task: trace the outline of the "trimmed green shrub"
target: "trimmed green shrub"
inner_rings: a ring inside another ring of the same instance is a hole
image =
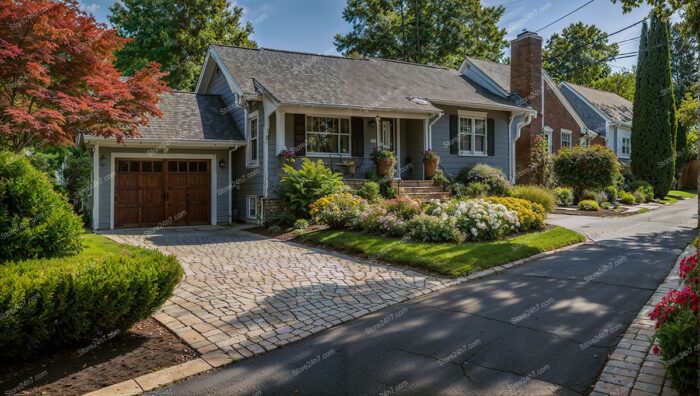
[[[446,175],[445,174],[442,170],[437,170],[435,174],[432,179],[433,181],[434,186],[441,187],[449,186],[450,182]]]
[[[554,191],[557,205],[562,206],[571,206],[574,202],[574,193],[572,189],[563,187],[557,187]]]
[[[29,161],[21,156],[7,152],[0,152],[0,263],[7,260],[20,260],[34,258],[52,257],[78,253],[81,249],[80,235],[83,231],[81,219],[75,214],[63,195],[56,192],[47,176],[30,165]]]
[[[487,196],[489,193],[489,187],[487,184],[479,182],[473,182],[468,184],[465,188],[464,192],[464,196],[471,198],[479,198]]]
[[[674,387],[682,394],[690,394],[696,389],[698,361],[697,345],[698,341],[697,334],[698,320],[695,312],[690,309],[677,309],[657,330],[654,337],[659,341],[660,349],[664,363],[668,364],[666,372]]]
[[[599,206],[598,202],[597,202],[593,200],[583,200],[578,203],[578,207],[580,210],[589,211],[598,211],[600,207]]]
[[[639,192],[644,198],[643,202],[651,202],[654,198],[654,189],[651,184],[647,182],[642,180],[637,179],[630,181],[628,188],[630,192],[634,193]]]
[[[169,298],[182,275],[182,269],[174,257],[163,255],[155,251],[146,251],[136,255],[77,256],[54,259],[39,259],[17,262],[9,262],[0,267],[0,356],[14,358],[27,358],[41,350],[68,345],[88,345],[94,340],[107,335],[125,331],[138,321],[148,317]]]
[[[639,189],[633,193],[633,195],[637,204],[645,203],[647,198],[646,199],[646,195],[643,190]]]
[[[606,187],[604,191],[608,202],[609,202],[613,203],[617,201],[619,192],[617,187],[615,185],[611,185],[611,186]]]
[[[503,196],[507,196],[511,190],[512,186],[501,170],[485,164],[477,164],[472,166],[463,168],[456,178],[457,182],[461,183],[466,185],[470,183],[477,182],[483,183],[489,186],[489,193],[494,195]]]
[[[620,202],[621,202],[626,205],[633,205],[637,202],[634,195],[630,193],[625,191],[621,191],[620,194],[620,198],[619,196]]]
[[[600,207],[604,209],[609,210],[612,208],[612,204],[611,203],[606,201],[607,202],[602,202],[600,205]]]
[[[586,147],[577,146],[572,148],[565,148],[561,150],[554,160],[554,171],[557,179],[561,185],[571,187],[574,191],[579,201],[585,189],[601,190],[615,183],[620,178],[620,167],[615,153],[609,148],[597,145]]]
[[[314,162],[304,158],[298,170],[287,164],[283,165],[283,171],[286,175],[281,177],[280,182],[279,195],[286,204],[288,209],[297,217],[308,218],[309,205],[322,197],[333,194],[343,192],[349,188],[342,182],[342,174],[333,172],[325,166],[322,160]]]
[[[439,217],[421,214],[416,216],[407,222],[406,227],[411,238],[418,241],[427,242],[451,242],[462,243],[466,239],[463,233],[457,228],[455,219],[444,220]]]
[[[556,200],[555,194],[550,190],[543,187],[531,185],[521,185],[514,188],[511,193],[512,196],[518,198],[525,199],[532,202],[537,203],[543,206],[547,212],[551,212],[554,208]]]
[[[366,181],[361,187],[356,190],[356,194],[361,197],[370,202],[376,201],[380,194],[380,187],[378,183],[373,181]]]
[[[520,224],[519,231],[526,231],[544,229],[545,226],[546,212],[543,206],[537,203],[524,199],[512,197],[490,197],[486,200],[493,203],[504,205],[509,211],[515,212],[518,217]]]
[[[301,230],[305,229],[309,227],[309,223],[308,220],[304,219],[297,219],[294,224],[293,227],[293,228],[297,230]]]

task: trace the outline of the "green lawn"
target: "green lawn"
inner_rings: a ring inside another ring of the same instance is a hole
[[[677,190],[671,190],[664,198],[659,200],[660,203],[665,204],[671,204],[675,203],[679,200],[684,199],[693,198],[697,195],[694,192]]]
[[[83,250],[78,254],[81,256],[92,256],[115,255],[137,255],[145,251],[144,249],[129,245],[119,244],[101,235],[90,233],[86,233],[81,236],[83,243]]]
[[[421,243],[401,240],[349,231],[333,230],[321,230],[302,235],[302,239],[331,248],[358,253],[366,257],[372,257],[400,264],[427,269],[445,275],[458,276],[525,258],[538,253],[552,250],[585,241],[585,237],[573,231],[558,226],[545,231],[527,234],[504,240],[476,243],[457,244],[453,243]]]

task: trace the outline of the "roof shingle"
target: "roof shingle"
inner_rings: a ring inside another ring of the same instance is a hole
[[[570,83],[565,83],[588,101],[611,121],[621,123],[627,125],[631,125],[633,113],[633,103],[622,97],[614,93],[591,88]]]

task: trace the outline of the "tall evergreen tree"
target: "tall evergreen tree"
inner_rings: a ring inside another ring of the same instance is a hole
[[[670,62],[670,45],[669,24],[667,20],[660,18],[652,12],[648,32],[643,26],[643,34],[640,44],[637,72],[637,86],[633,118],[631,164],[632,172],[635,176],[648,182],[654,187],[654,192],[657,197],[664,197],[671,188],[675,174],[675,145],[676,131],[675,108]]]

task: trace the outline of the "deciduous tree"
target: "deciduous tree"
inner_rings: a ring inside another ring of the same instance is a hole
[[[555,33],[548,39],[543,52],[543,66],[557,81],[566,81],[587,86],[591,85],[594,81],[609,76],[611,69],[604,60],[612,59],[619,53],[618,44],[609,44],[607,34],[594,25],[587,25],[579,21],[564,28],[561,34]]]
[[[31,145],[41,143],[68,145],[74,142],[77,135],[88,132],[99,136],[113,136],[118,139],[137,135],[138,126],[147,124],[147,115],[160,115],[157,105],[160,93],[167,89],[157,63],[147,63],[128,80],[122,79],[113,65],[114,53],[126,43],[115,31],[95,22],[94,18],[80,11],[77,1],[27,0],[0,0],[0,144],[17,152]]]
[[[256,43],[250,39],[253,29],[252,22],[242,24],[243,10],[240,6],[231,7],[226,0],[122,0],[114,4],[111,8],[110,22],[118,31],[121,36],[132,39],[117,54],[117,68],[127,75],[131,75],[152,60],[162,65],[162,70],[169,73],[166,79],[172,89],[191,91],[194,87],[210,44],[219,44],[255,47]]]
[[[614,93],[632,102],[634,99],[636,80],[636,72],[633,70],[625,70],[594,81],[591,85],[591,87]]]
[[[352,31],[346,34],[336,34],[335,43],[338,50],[347,55],[354,53],[365,56],[433,64],[454,68],[458,67],[466,56],[495,61],[501,60],[507,43],[505,39],[506,30],[497,26],[505,10],[502,6],[485,7],[477,0],[348,0],[342,17],[352,25]]]

